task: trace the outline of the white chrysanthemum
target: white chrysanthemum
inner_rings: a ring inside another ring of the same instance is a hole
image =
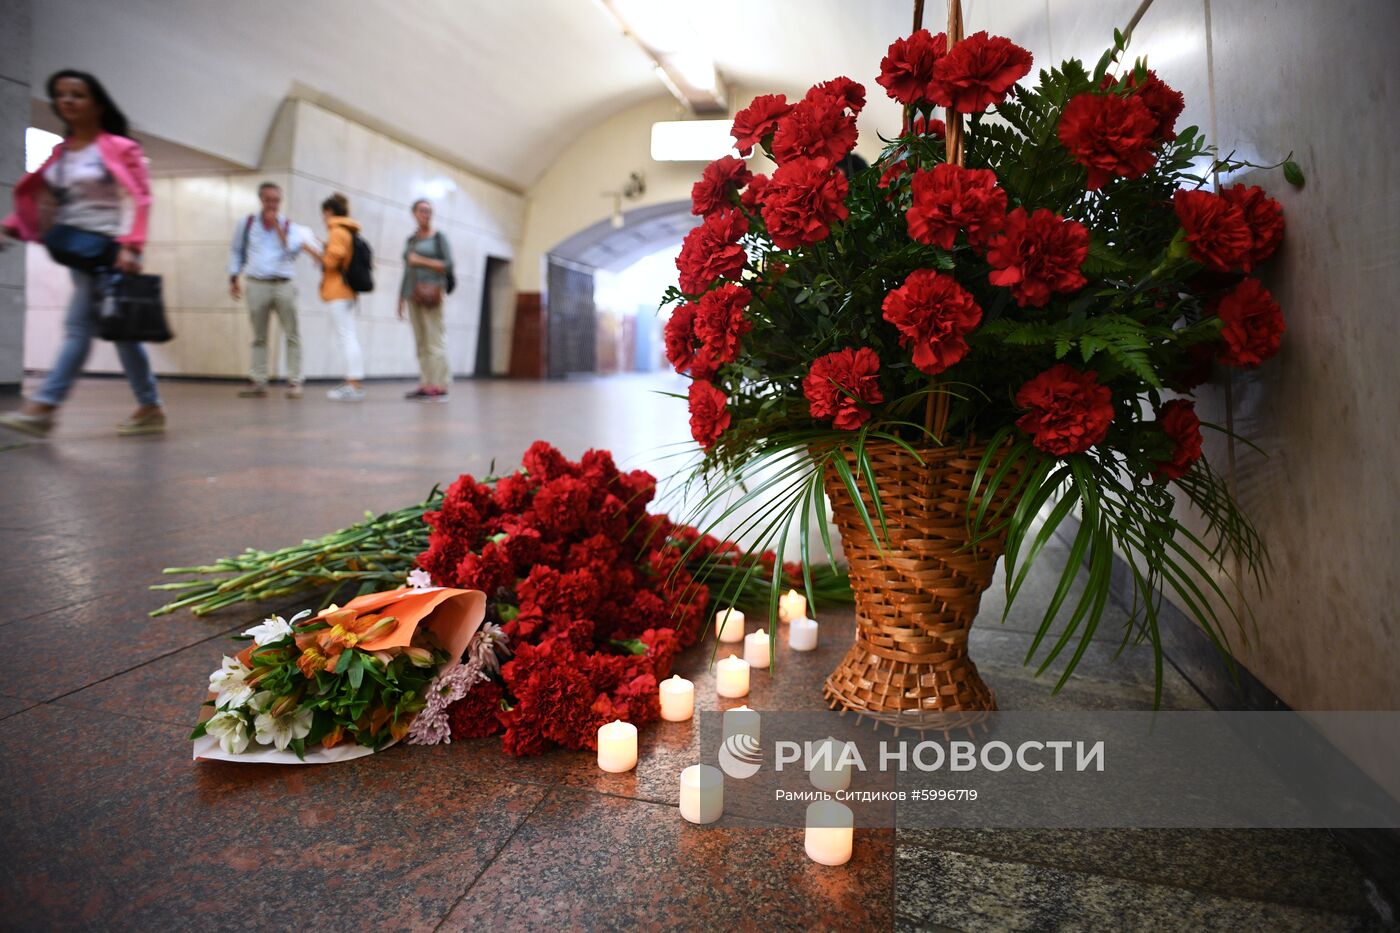
[[[205,733],[216,738],[222,750],[227,754],[241,754],[249,745],[249,731],[244,717],[238,713],[227,711],[219,711],[205,723]]]
[[[471,641],[467,652],[470,660],[481,670],[493,674],[499,673],[501,656],[509,657],[511,653],[508,644],[509,638],[499,625],[487,622],[483,624]]]
[[[254,688],[246,683],[246,679],[252,671],[235,658],[224,656],[221,668],[209,676],[209,689],[216,694],[215,706],[221,709],[240,708],[253,696]]]
[[[426,589],[434,587],[431,576],[427,571],[421,568],[415,568],[408,573],[407,578],[407,585],[413,589]]]

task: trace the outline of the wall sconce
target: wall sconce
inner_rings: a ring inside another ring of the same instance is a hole
[[[628,201],[639,199],[645,194],[646,186],[644,174],[639,171],[632,171],[620,190],[603,192],[603,196],[612,198],[613,204],[610,220],[611,226],[615,229],[619,229],[626,225],[622,207],[624,199]]]

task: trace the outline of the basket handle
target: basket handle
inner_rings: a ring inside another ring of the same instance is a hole
[[[924,428],[942,443],[949,415],[950,395],[937,391],[937,380],[931,380],[930,393],[927,397],[924,418]],[[963,120],[951,105],[945,108],[945,142],[946,162],[960,166],[965,165]],[[948,16],[946,33],[947,45],[949,49],[963,38],[964,34],[961,0],[948,0]],[[922,26],[924,0],[914,0],[913,31],[918,31]]]

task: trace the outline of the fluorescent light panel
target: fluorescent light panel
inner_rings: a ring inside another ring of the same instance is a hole
[[[726,155],[739,155],[734,148],[731,134],[732,120],[720,120],[663,121],[652,124],[651,155],[655,161],[712,161]]]

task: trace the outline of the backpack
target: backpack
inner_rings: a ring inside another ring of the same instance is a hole
[[[350,255],[342,271],[342,276],[345,283],[351,290],[357,293],[371,292],[374,288],[373,277],[373,255],[370,245],[356,231],[349,231],[351,238],[351,250]]]
[[[445,290],[447,294],[451,294],[454,290],[456,286],[456,281],[453,264],[448,260],[444,274],[445,282]],[[439,257],[446,257],[442,243],[440,231],[435,231],[434,236]]]

